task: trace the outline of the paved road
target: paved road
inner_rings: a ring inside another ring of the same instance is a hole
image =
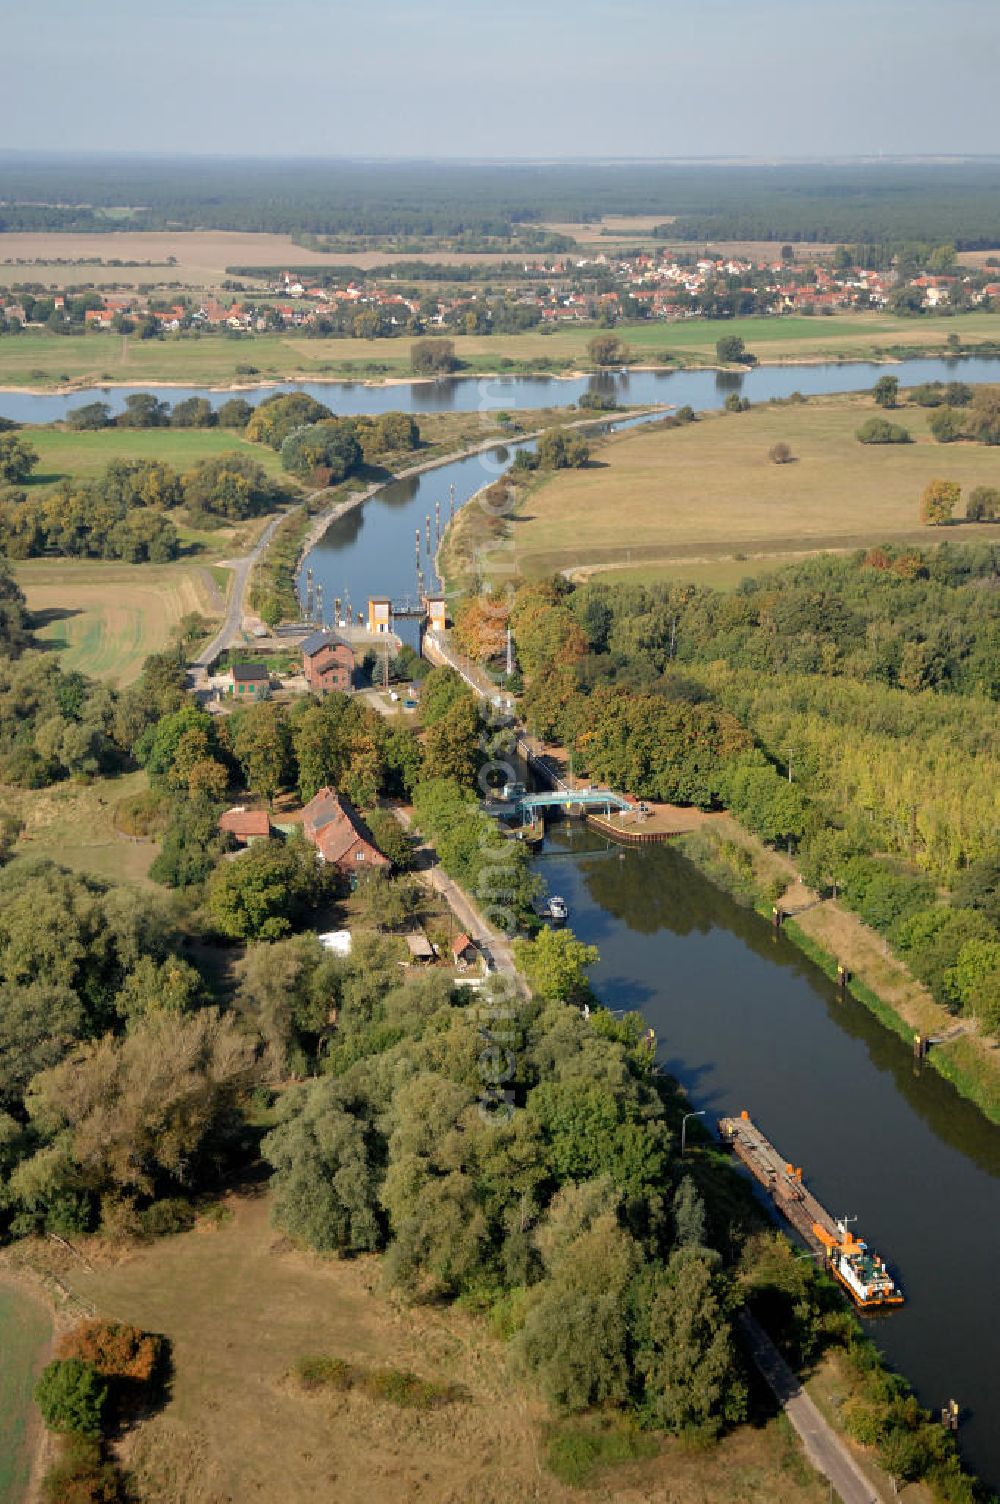
[[[233,560],[225,561],[232,570],[233,575],[226,614],[218,633],[191,664],[192,669],[204,669],[230,645],[239,632],[246,607],[246,598],[253,567],[269,544],[278,526],[290,514],[284,513],[268,523],[250,552]]]
[[[738,1319],[749,1344],[755,1364],[775,1395],[800,1439],[812,1465],[826,1477],[843,1504],[879,1504],[880,1496],[856,1463],[844,1442],[827,1422],[759,1323],[746,1311]]]

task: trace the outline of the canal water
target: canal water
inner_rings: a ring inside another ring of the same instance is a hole
[[[656,1031],[662,1068],[682,1081],[695,1108],[707,1110],[706,1122],[747,1109],[788,1160],[802,1167],[811,1189],[833,1214],[858,1216],[857,1231],[885,1256],[908,1297],[905,1307],[865,1321],[874,1340],[932,1410],[952,1396],[963,1405],[962,1450],[970,1465],[995,1485],[1000,1483],[1000,1371],[989,1313],[998,1297],[997,1250],[1000,1246],[1000,1135],[934,1071],[915,1068],[910,1050],[756,914],[739,907],[669,845],[619,849],[584,827],[552,824],[535,869],[569,906],[569,924],[581,940],[598,946],[601,958],[592,975],[596,992],[611,1009],[639,1009]]]

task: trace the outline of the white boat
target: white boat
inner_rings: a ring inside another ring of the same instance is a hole
[[[548,908],[548,916],[553,922],[560,923],[564,922],[568,916],[568,908],[564,900],[559,895],[554,895],[549,899]]]

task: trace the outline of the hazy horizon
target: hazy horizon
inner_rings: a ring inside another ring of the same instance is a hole
[[[993,0],[953,0],[945,12],[928,0],[850,0],[805,14],[796,0],[701,0],[697,6],[677,0],[541,0],[512,0],[498,13],[448,0],[428,0],[420,7],[389,0],[373,15],[341,0],[169,0],[139,8],[120,0],[96,0],[85,8],[66,0],[39,0],[7,16],[0,70],[0,146],[15,152],[105,154],[459,160],[746,160],[753,162],[994,155],[1000,116],[994,82],[1000,62],[1000,9]]]

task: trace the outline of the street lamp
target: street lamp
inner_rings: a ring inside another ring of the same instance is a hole
[[[682,1117],[682,1123],[680,1149],[680,1156],[683,1157],[685,1151],[686,1141],[686,1126],[687,1122],[690,1118],[702,1116],[706,1115],[706,1109],[689,1112]]]

